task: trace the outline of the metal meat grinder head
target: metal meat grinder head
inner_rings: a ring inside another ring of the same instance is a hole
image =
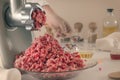
[[[13,64],[15,57],[16,54],[20,53],[20,52],[25,50],[31,43],[32,39],[31,32],[30,30],[34,28],[33,21],[31,18],[31,14],[34,9],[38,8],[42,9],[41,8],[37,3],[26,3],[26,1],[24,0],[0,0],[0,56],[2,61],[3,67],[8,68],[14,67],[13,66]]]

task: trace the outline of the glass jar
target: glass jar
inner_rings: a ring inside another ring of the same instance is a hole
[[[114,48],[111,50],[110,56],[112,60],[120,60],[120,51],[119,44],[120,46],[119,41],[119,40],[115,38],[113,41]]]
[[[118,23],[117,19],[113,13],[113,10],[115,9],[107,9],[107,15],[105,19],[104,18],[103,27],[103,37],[107,36],[112,33],[118,31]]]
[[[97,24],[95,22],[91,22],[89,25],[88,38],[88,42],[91,43],[95,43],[97,38]]]

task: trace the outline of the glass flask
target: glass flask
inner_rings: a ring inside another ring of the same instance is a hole
[[[110,34],[114,32],[117,32],[118,30],[118,23],[117,19],[114,14],[113,11],[115,9],[107,9],[107,15],[105,19],[104,18],[103,27],[103,37],[108,36]]]

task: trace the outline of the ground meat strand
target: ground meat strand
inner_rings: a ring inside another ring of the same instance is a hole
[[[36,9],[34,9],[32,13],[31,17],[34,22],[33,21],[34,27],[33,29],[36,30],[40,29],[44,24],[45,24],[46,20],[45,12],[38,8]]]
[[[79,54],[76,52],[77,53],[72,53],[72,54],[63,50],[63,48],[59,45],[58,41],[51,36],[47,34],[43,36],[40,36],[38,39],[37,37],[29,48],[25,50],[26,51],[21,53],[23,54],[17,55],[14,65],[15,67],[21,69],[29,71],[40,72],[59,72],[66,71],[75,70],[83,68],[84,64],[83,60],[81,59]]]

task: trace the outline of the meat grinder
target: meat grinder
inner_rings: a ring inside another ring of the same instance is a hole
[[[33,20],[31,18],[32,11],[37,8],[40,8],[41,9],[40,5],[36,3],[28,3],[24,0],[0,0],[0,54],[2,62],[4,68],[12,68],[14,63],[15,57],[15,55],[20,53],[20,52],[25,50],[31,43],[32,40],[31,29],[34,28],[33,24]]]

